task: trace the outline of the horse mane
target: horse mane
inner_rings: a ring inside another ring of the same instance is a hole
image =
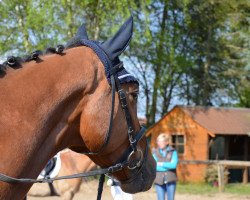
[[[39,56],[51,54],[56,54],[63,55],[63,52],[65,48],[63,45],[58,45],[55,47],[48,47],[44,52],[40,50],[37,50],[28,55],[21,57],[9,56],[6,61],[1,64],[0,65],[0,77],[3,77],[6,73],[7,66],[8,67],[10,67],[14,69],[17,69],[22,67],[23,63],[29,62],[33,60],[37,62],[41,62],[42,61],[39,57]],[[80,41],[80,38],[74,37],[76,38],[73,38],[67,43],[66,48],[67,49],[79,46],[83,46],[82,45]]]

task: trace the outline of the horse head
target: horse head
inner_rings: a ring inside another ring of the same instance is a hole
[[[2,111],[0,115],[0,148],[1,156],[0,173],[19,178],[25,177],[30,178],[36,178],[51,157],[61,150],[68,147],[77,152],[86,153],[95,163],[103,168],[110,167],[109,175],[114,177],[121,182],[122,189],[126,192],[133,193],[148,190],[151,186],[155,177],[155,162],[147,145],[147,141],[144,135],[145,131],[140,125],[137,116],[137,99],[139,88],[139,84],[136,78],[127,72],[119,58],[131,39],[133,26],[133,19],[129,18],[114,36],[105,42],[101,42],[89,40],[84,26],[80,27],[75,37],[68,42],[66,52],[61,46],[56,49],[49,49],[50,54],[42,56],[37,52],[23,60],[12,57],[1,66],[0,70],[3,74],[0,79],[0,107]],[[0,199],[19,199],[25,195],[32,184],[10,184],[0,180]]]
[[[81,111],[80,128],[80,133],[85,145],[85,150],[87,149],[89,156],[94,162],[102,167],[107,167],[123,161],[127,161],[139,166],[129,166],[125,167],[120,171],[109,175],[113,176],[121,182],[121,187],[125,192],[134,193],[147,190],[150,188],[155,177],[155,162],[148,148],[146,139],[140,126],[137,116],[137,101],[139,89],[139,84],[136,78],[125,70],[119,57],[128,45],[132,37],[133,27],[133,19],[131,16],[112,38],[104,42],[93,41],[89,40],[84,26],[80,27],[75,37],[68,42],[67,47],[70,48],[83,45],[91,48],[99,58],[105,70],[104,80],[102,80],[99,87],[88,99]],[[112,74],[115,77],[113,81],[117,84],[114,105],[111,103],[112,95]],[[80,147],[73,146],[72,149],[76,150]],[[115,108],[112,114],[112,105]]]

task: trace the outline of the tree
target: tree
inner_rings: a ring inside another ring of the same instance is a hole
[[[11,50],[15,53],[18,52],[24,52],[22,53],[29,52],[33,47],[39,47],[39,43],[45,43],[46,39],[48,36],[44,34],[38,33],[41,32],[45,33],[45,30],[41,30],[49,25],[49,20],[46,20],[45,16],[49,17],[47,7],[48,4],[44,2],[40,2],[43,7],[44,5],[44,9],[40,9],[38,6],[38,2],[26,1],[12,1],[2,0],[0,6],[0,29],[1,37],[0,52],[2,53],[7,52]],[[36,13],[33,9],[37,8]],[[50,32],[46,32],[46,34],[50,34]]]
[[[127,1],[123,0],[119,1],[103,0],[84,0],[41,0],[33,1],[29,0],[15,1],[2,0],[0,6],[0,35],[1,33],[0,53],[2,54],[6,52],[10,53],[12,52],[20,55],[38,49],[43,49],[49,46],[54,46],[60,43],[65,43],[75,34],[78,27],[83,23],[85,23],[89,35],[91,39],[105,39],[115,31],[130,14],[129,7],[134,8],[138,5],[133,1]]]
[[[189,91],[189,96],[194,104],[197,105],[210,106],[215,104],[219,89],[224,89],[228,83],[228,81],[224,75],[224,72],[228,69],[228,65],[224,61],[226,53],[225,49],[227,44],[223,38],[223,33],[226,29],[225,22],[227,18],[227,13],[229,12],[230,8],[225,1],[201,0],[203,1],[192,0],[188,6],[188,10],[190,19],[188,26],[192,34],[191,35],[193,43],[192,46],[192,53],[194,65],[192,69],[188,74],[190,82],[190,84],[188,84],[193,86]]]
[[[250,28],[249,30],[250,22],[249,20],[250,16],[250,1],[241,0],[239,1],[232,1],[232,10],[228,16],[228,25],[229,27],[225,37],[227,41],[227,55],[226,59],[228,63],[231,67],[227,70],[226,74],[231,81],[231,83],[233,86],[233,90],[231,95],[234,95],[237,100],[238,98],[238,103],[236,103],[237,106],[250,108],[250,38]]]
[[[247,82],[249,78],[247,71],[241,67],[238,62],[238,67],[229,60],[231,58],[228,47],[232,44],[233,37],[236,41],[241,40],[239,34],[234,37],[227,34],[233,30],[232,27],[242,32],[244,29],[249,31],[246,19],[248,7],[245,5],[248,1],[219,1],[209,0],[203,1],[193,0],[187,1],[155,0],[148,5],[137,14],[137,26],[136,38],[133,43],[131,55],[130,56],[131,62],[138,66],[138,71],[140,75],[143,87],[143,91],[146,98],[146,114],[149,125],[154,123],[157,115],[162,115],[166,113],[175,99],[180,100],[183,104],[200,105],[206,106],[215,105],[221,105],[228,106],[235,102],[242,102],[245,106],[249,105],[246,101],[249,93],[249,86]],[[230,20],[230,15],[235,12],[235,8],[242,8],[238,12],[243,20],[241,24],[238,23],[237,28]],[[249,53],[243,53],[243,49],[237,48],[237,53],[241,55],[243,61]],[[245,43],[249,44],[249,34],[244,42],[245,47],[244,51],[250,49]],[[231,70],[236,66],[237,70]],[[245,77],[243,85],[242,77]],[[242,26],[243,22],[247,26]]]
[[[183,16],[186,4],[181,1],[175,1],[169,0],[167,1],[154,1],[150,4],[146,4],[145,7],[137,16],[136,32],[134,41],[132,44],[130,57],[131,59],[136,58],[133,63],[139,67],[139,72],[141,76],[144,94],[146,97],[146,116],[148,120],[148,125],[153,124],[155,121],[157,113],[161,115],[165,114],[169,107],[172,99],[176,93],[177,88],[185,70],[191,67],[189,57],[187,54],[189,40],[187,36],[188,35]]]
[[[249,65],[250,61],[249,43],[249,2],[245,0],[162,0],[131,1],[123,0],[118,1],[106,0],[40,0],[34,1],[28,0],[14,1],[1,0],[0,9],[0,53],[5,56],[14,53],[18,55],[22,55],[37,49],[43,50],[47,47],[66,43],[75,33],[77,29],[83,22],[86,26],[89,38],[95,40],[104,41],[114,33],[132,12],[134,16],[134,36],[128,52],[126,50],[125,64],[131,65],[130,69],[137,73],[145,99],[144,109],[149,125],[153,124],[158,116],[164,115],[177,101],[183,104],[194,105],[221,105],[225,106],[232,105],[249,107],[250,103]]]

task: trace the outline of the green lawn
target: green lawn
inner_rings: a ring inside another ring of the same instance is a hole
[[[238,194],[246,195],[250,195],[250,184],[227,184],[225,188],[225,192],[229,193]]]
[[[209,184],[203,183],[196,184],[194,183],[178,183],[177,186],[177,193],[181,193],[198,194],[205,194],[218,193],[219,191],[218,187],[214,187]],[[227,184],[225,187],[225,193],[230,193],[244,195],[250,195],[250,184],[245,184],[247,185],[241,184]]]

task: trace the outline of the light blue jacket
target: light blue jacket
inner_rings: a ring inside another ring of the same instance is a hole
[[[178,162],[178,156],[176,150],[174,150],[172,155],[171,160],[170,162],[158,162],[158,159],[154,153],[153,156],[157,163],[156,171],[163,172],[173,169],[176,169]],[[164,149],[160,149],[160,154],[164,157],[168,154],[166,153],[170,151],[170,147],[168,146]]]

